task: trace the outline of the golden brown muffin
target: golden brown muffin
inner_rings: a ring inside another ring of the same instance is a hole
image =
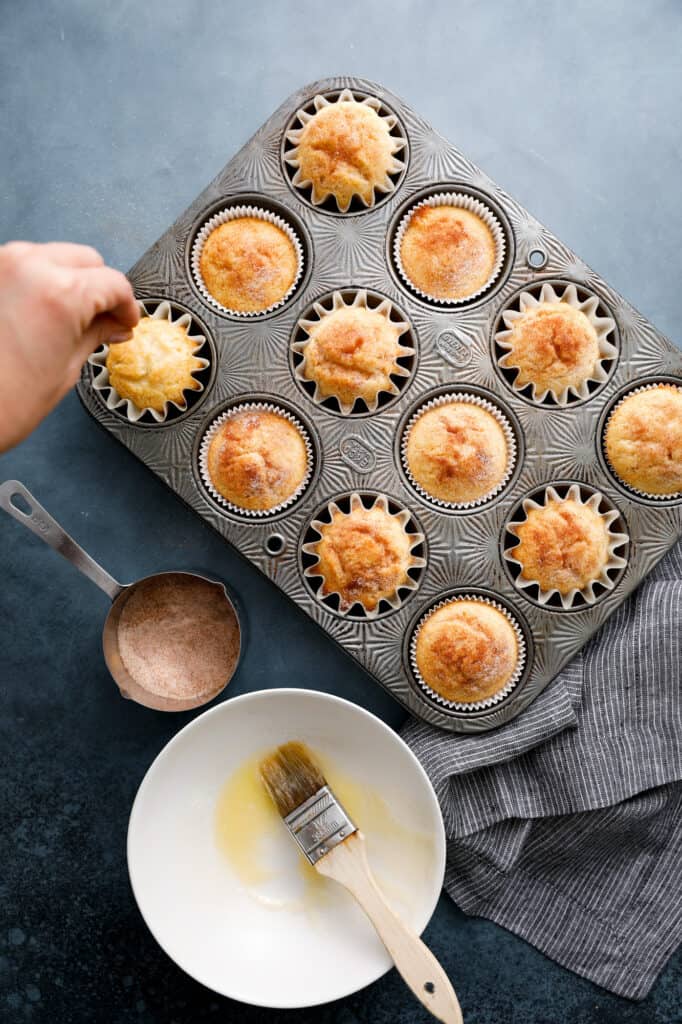
[[[321,594],[339,593],[343,607],[347,608],[357,601],[368,611],[372,612],[383,598],[392,599],[398,589],[409,581],[408,571],[413,563],[411,551],[413,540],[397,518],[378,505],[368,509],[356,505],[347,514],[339,510],[333,512],[331,522],[319,527],[321,539],[313,546],[319,560],[314,572],[323,578]]]
[[[517,669],[519,654],[517,636],[507,617],[497,609],[482,601],[470,600],[455,600],[439,608],[428,617],[418,629],[415,650],[417,668],[424,682],[448,702],[471,703],[487,699],[502,690],[510,680]]]
[[[363,399],[369,407],[374,406],[381,391],[395,390],[390,376],[401,370],[397,360],[401,353],[401,346],[398,340],[404,328],[378,312],[361,306],[342,306],[326,315],[318,322],[307,328],[309,339],[302,350],[304,361],[302,371],[304,378],[316,382],[319,398],[336,397],[343,406],[352,407],[356,399]]]
[[[519,370],[515,383],[519,388],[532,383],[542,394],[551,389],[557,396],[569,387],[578,388],[594,376],[600,357],[599,341],[595,328],[585,313],[565,302],[544,302],[527,310],[513,320],[504,345],[508,352],[501,361],[504,366],[515,368]]]
[[[405,452],[408,469],[415,482],[425,491],[438,500],[451,503],[466,503],[480,499],[498,487],[507,473],[510,455],[505,434],[498,420],[488,411],[471,403],[454,400],[428,410],[418,417],[409,432]]]
[[[605,439],[607,457],[612,468],[625,483],[637,490],[656,495],[671,495],[682,491],[682,388],[674,385],[662,384],[628,396],[615,410],[608,422]]]
[[[392,186],[388,176],[400,167],[393,155],[397,147],[388,124],[371,106],[351,100],[333,103],[318,110],[300,131],[299,140],[293,155],[298,167],[298,179],[302,185],[312,185],[312,202],[322,203],[329,195],[334,196],[340,210],[346,211],[354,196],[359,196],[367,206],[373,204],[375,189],[389,191]]]
[[[282,300],[295,282],[298,270],[298,256],[295,246],[284,230],[270,222],[254,216],[245,216],[226,221],[210,232],[202,247],[199,264],[202,280],[210,295],[226,308],[236,312],[251,313],[264,311]]]
[[[512,557],[522,565],[521,578],[538,583],[541,589],[546,592],[556,590],[564,596],[575,589],[580,590],[599,579],[609,559],[609,530],[603,518],[591,508],[573,499],[549,501],[546,505],[528,512],[526,521],[514,528],[520,542],[512,551]]]
[[[232,504],[242,509],[265,511],[280,505],[293,495],[305,480],[308,470],[308,457],[306,445],[299,429],[288,419],[274,411],[250,408],[236,413],[225,420],[216,431],[210,442],[207,455],[207,469],[212,484],[216,491]]]
[[[106,358],[109,381],[120,397],[131,401],[140,409],[152,409],[161,413],[168,401],[183,405],[185,400],[182,392],[201,389],[201,383],[191,375],[205,366],[204,361],[193,354],[199,347],[197,340],[189,337],[186,328],[158,317],[142,317],[133,329],[131,340],[110,346]]]
[[[415,210],[408,223],[400,244],[400,258],[404,272],[412,284],[427,295],[444,300],[461,300],[479,291],[490,279],[495,267],[497,254],[495,240],[490,228],[477,214],[459,207],[447,206],[423,206]]]

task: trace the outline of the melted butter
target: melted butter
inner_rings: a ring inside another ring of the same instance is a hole
[[[225,782],[216,804],[215,823],[217,844],[243,888],[255,899],[274,910],[283,908],[310,911],[346,897],[341,888],[318,873],[296,847],[260,780],[258,767],[262,754],[244,761]],[[366,838],[369,859],[377,880],[386,894],[396,906],[409,907],[411,889],[430,867],[433,855],[433,841],[430,835],[415,831],[398,821],[383,798],[372,786],[341,771],[329,758],[312,751],[333,791]]]

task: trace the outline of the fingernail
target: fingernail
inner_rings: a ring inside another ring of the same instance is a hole
[[[132,331],[121,331],[119,332],[115,332],[110,335],[107,340],[107,344],[113,344],[125,342],[131,340],[132,336]]]

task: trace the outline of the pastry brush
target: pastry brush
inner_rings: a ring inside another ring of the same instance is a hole
[[[362,907],[407,985],[430,1013],[444,1024],[462,1024],[462,1015],[455,992],[444,970],[420,938],[391,909],[373,877],[366,856],[365,839],[328,786],[320,769],[305,746],[299,742],[288,742],[275,750],[260,762],[260,772],[262,780],[292,836],[305,856],[320,874],[333,879],[345,887]]]

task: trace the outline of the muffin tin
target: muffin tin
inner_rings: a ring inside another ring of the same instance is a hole
[[[130,423],[120,411],[110,411],[92,385],[92,368],[86,364],[77,390],[87,411],[292,599],[412,713],[447,730],[472,733],[494,728],[516,716],[538,695],[682,534],[682,498],[652,500],[640,497],[613,477],[600,446],[601,430],[611,408],[629,389],[658,380],[682,384],[682,353],[542,225],[391,92],[374,82],[344,77],[318,81],[291,96],[128,273],[138,298],[151,304],[167,300],[194,316],[207,338],[213,364],[199,402],[164,423]],[[505,528],[523,498],[553,484],[573,485],[602,494],[629,536],[627,565],[591,605],[564,609],[517,588],[503,553],[509,539]],[[415,353],[398,392],[375,410],[346,414],[315,401],[296,376],[297,325],[317,301],[363,289],[377,302],[386,297],[409,322]],[[407,510],[423,537],[424,566],[416,574],[418,586],[405,592],[397,607],[385,607],[373,618],[344,614],[320,599],[305,572],[311,521],[331,502],[355,495],[386,495],[391,508]],[[516,389],[499,362],[495,339],[502,313],[523,291],[539,289],[546,280],[558,288],[574,283],[580,296],[594,294],[601,313],[616,321],[612,339],[619,353],[587,398],[559,407]],[[407,140],[394,190],[368,209],[353,203],[345,215],[329,204],[311,205],[307,192],[296,187],[285,159],[285,132],[318,93],[334,99],[346,88],[357,98],[377,96],[383,111],[396,115],[396,132]],[[454,593],[483,595],[512,612],[523,634],[528,652],[523,674],[511,693],[492,707],[473,711],[445,709],[418,686],[409,663],[412,628],[430,608]],[[500,492],[477,508],[438,508],[409,483],[399,458],[402,430],[418,407],[442,394],[457,390],[482,397],[499,407],[513,428],[517,448],[515,470]],[[250,519],[221,507],[209,494],[199,474],[199,449],[204,432],[221,411],[240,402],[266,402],[287,409],[307,428],[313,448],[313,472],[304,493],[277,514]],[[442,191],[466,194],[487,204],[503,227],[506,245],[501,273],[481,295],[452,307],[429,302],[404,283],[392,259],[396,230],[409,206]],[[302,243],[303,269],[293,293],[274,311],[244,319],[208,304],[192,277],[192,245],[205,222],[218,211],[236,205],[255,205],[287,220]]]

